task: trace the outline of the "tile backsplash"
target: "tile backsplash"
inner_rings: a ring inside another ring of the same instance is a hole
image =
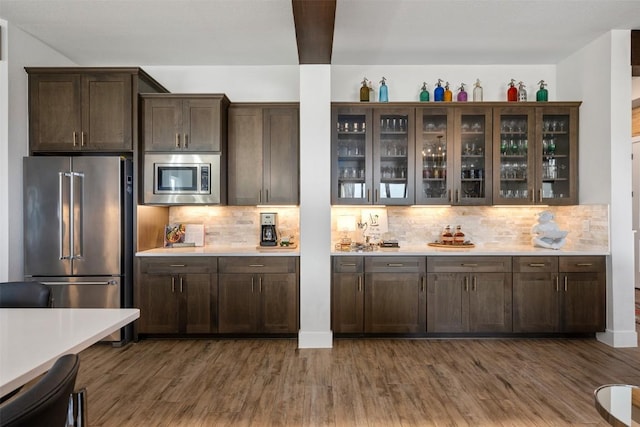
[[[530,228],[537,223],[537,215],[547,209],[555,214],[555,221],[562,230],[569,230],[566,249],[609,249],[609,205],[578,205],[573,206],[525,207],[386,207],[388,222],[388,232],[382,237],[390,239],[397,239],[401,246],[419,246],[437,239],[445,225],[460,225],[469,240],[486,245],[529,245],[531,240]],[[276,212],[278,235],[294,235],[297,242],[300,237],[299,207],[232,207],[228,206],[210,207],[181,206],[169,208],[169,222],[200,223],[205,224],[205,245],[210,246],[253,246],[259,244],[261,212]],[[363,207],[332,207],[332,242],[338,242],[344,233],[337,230],[337,218],[342,215],[352,215],[360,218]],[[357,239],[356,232],[351,232],[351,238]]]

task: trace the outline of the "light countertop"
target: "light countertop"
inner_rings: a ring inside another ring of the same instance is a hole
[[[244,246],[240,247],[206,246],[201,247],[162,248],[156,248],[148,250],[137,252],[135,256],[142,257],[165,256],[299,256],[299,248],[270,247]]]

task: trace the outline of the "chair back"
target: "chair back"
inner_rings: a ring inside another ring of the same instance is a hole
[[[39,282],[4,282],[0,284],[0,308],[44,308],[51,307],[51,291],[49,287]]]
[[[20,427],[35,426],[62,427],[66,425],[68,413],[70,398],[74,388],[80,362],[78,355],[70,354],[59,358],[48,372],[30,388],[11,399],[0,406],[0,427]]]

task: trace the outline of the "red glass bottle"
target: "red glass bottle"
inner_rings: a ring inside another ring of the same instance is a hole
[[[518,98],[518,91],[516,87],[515,86],[515,80],[511,79],[508,90],[507,91],[507,101],[512,102],[517,102]]]

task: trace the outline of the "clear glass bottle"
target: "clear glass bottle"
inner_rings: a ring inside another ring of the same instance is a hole
[[[444,81],[440,79],[439,78],[436,84],[436,88],[434,90],[434,100],[435,102],[439,102],[444,101],[444,89],[441,84]]]
[[[518,99],[518,91],[515,86],[515,80],[511,78],[507,92],[507,101],[512,102],[516,102]]]
[[[456,228],[455,232],[453,235],[453,244],[456,245],[463,245],[465,241],[465,235],[462,231],[461,229],[461,225],[457,225]]]
[[[518,84],[518,102],[526,102],[527,100],[527,92],[525,88],[526,87],[522,81],[521,80]]]
[[[466,102],[468,98],[468,95],[464,88],[465,84],[466,83],[461,83],[461,85],[458,89],[457,100],[459,102]]]
[[[452,91],[449,88],[449,82],[446,82],[444,90],[444,101],[447,102],[451,102],[453,97]]]
[[[383,75],[381,82],[380,80],[381,85],[379,89],[379,102],[388,102],[388,88],[386,84],[386,79]]]
[[[478,78],[476,81],[474,85],[473,94],[473,101],[476,102],[482,102],[483,100],[483,89]]]
[[[540,85],[540,89],[536,92],[536,101],[539,102],[544,102],[548,101],[548,91],[545,87],[547,84],[543,81],[545,80],[542,80],[537,83]]]
[[[368,82],[369,96],[370,103],[371,102],[375,102],[376,98],[375,91],[373,85],[373,83],[370,79]]]
[[[420,101],[423,102],[428,102],[429,100],[429,93],[427,89],[426,82],[423,82],[423,85],[421,89],[420,96]]]
[[[360,102],[368,102],[369,100],[369,90],[367,84],[368,79],[365,76],[362,82],[362,86],[360,89]]]

